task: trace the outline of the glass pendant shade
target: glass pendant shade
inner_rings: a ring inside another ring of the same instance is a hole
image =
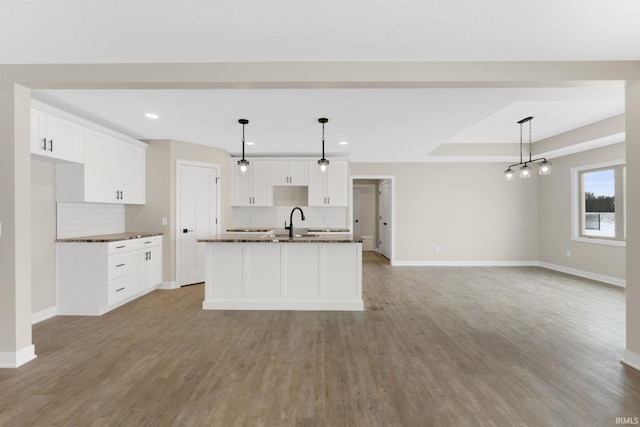
[[[527,179],[525,178],[530,178],[531,174],[531,167],[525,164],[520,169],[520,178]]]
[[[509,169],[505,170],[504,175],[506,181],[511,181],[514,179],[515,173],[511,168],[507,168]]]
[[[540,175],[549,175],[551,172],[551,166],[552,166],[551,162],[544,160],[539,166],[539,170],[538,168],[539,174]]]
[[[323,158],[323,159],[318,160],[318,162],[317,162],[320,167],[320,169],[322,173],[326,172],[329,162],[328,160]]]
[[[239,166],[239,168],[242,174],[245,174],[247,170],[248,164],[249,166],[249,161],[242,159],[237,162]]]

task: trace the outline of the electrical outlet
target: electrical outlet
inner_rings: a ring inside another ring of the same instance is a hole
[[[249,222],[253,224],[255,219],[254,216],[250,216],[249,221]]]
[[[440,247],[439,245],[435,245],[435,252],[439,252],[440,251]]]
[[[571,257],[572,255],[572,254],[571,250],[566,250],[566,257]]]
[[[162,221],[161,219],[162,225],[165,225],[165,227],[168,223],[168,218],[166,217],[162,217]]]

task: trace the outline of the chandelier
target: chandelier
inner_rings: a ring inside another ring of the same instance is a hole
[[[520,126],[520,162],[509,166],[504,172],[505,179],[508,181],[512,181],[515,175],[515,171],[511,168],[519,165],[519,174],[520,178],[530,178],[532,172],[529,164],[540,162],[538,169],[539,175],[549,175],[551,172],[551,163],[545,158],[532,159],[532,149],[531,126],[531,122],[534,117],[527,117],[517,122]],[[529,160],[523,161],[523,126],[525,123],[529,123]]]

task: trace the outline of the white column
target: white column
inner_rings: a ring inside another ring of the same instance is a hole
[[[2,81],[0,88],[0,221],[1,225],[0,244],[0,368],[8,368],[17,367],[35,358],[31,329],[31,260],[30,169],[31,165],[29,140],[30,130],[30,92],[27,88]]]

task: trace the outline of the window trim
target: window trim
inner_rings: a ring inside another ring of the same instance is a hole
[[[626,230],[624,233],[625,240],[618,240],[610,238],[604,238],[596,236],[591,237],[583,236],[580,229],[581,225],[581,173],[590,170],[604,169],[622,166],[626,166],[626,159],[618,159],[616,160],[594,164],[584,165],[571,168],[571,236],[573,241],[622,247],[626,247]],[[622,210],[623,208],[623,217],[626,223],[626,204],[623,197]]]

